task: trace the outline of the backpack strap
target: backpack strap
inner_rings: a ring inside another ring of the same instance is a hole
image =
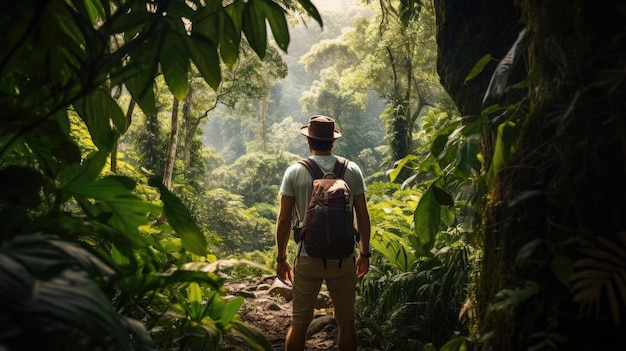
[[[336,178],[343,179],[346,171],[348,167],[349,160],[345,158],[338,156],[332,172],[336,175]],[[346,231],[350,233],[350,232],[354,233],[353,220],[351,217],[346,216]],[[350,197],[345,193],[345,204],[346,212],[350,212],[352,209],[350,205]],[[340,268],[341,266],[341,260],[340,262]]]
[[[310,158],[304,158],[298,161],[301,164],[307,169],[314,179],[319,179],[324,178],[324,172],[319,166],[313,159],[309,157]],[[332,172],[335,178],[339,178],[343,179],[346,171],[348,167],[349,160],[338,155],[334,166]]]
[[[345,172],[348,167],[349,160],[343,157],[339,156],[338,156],[332,171],[334,175],[338,178],[344,179]]]
[[[323,171],[319,166],[313,159],[309,157],[310,158],[304,158],[298,161],[301,164],[305,167],[314,179],[320,179],[324,177],[324,173]]]

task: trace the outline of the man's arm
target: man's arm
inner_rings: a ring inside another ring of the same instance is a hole
[[[293,282],[290,263],[287,258],[287,247],[291,233],[292,220],[295,203],[295,198],[287,195],[281,195],[280,202],[280,208],[276,225],[276,232],[277,258],[277,264],[276,273],[278,278],[285,284],[289,285]]]
[[[365,195],[364,193],[354,196],[354,206],[356,217],[357,230],[360,237],[359,245],[360,253],[370,254],[370,244],[371,226],[369,214],[367,207]],[[369,258],[359,254],[357,261],[357,277],[359,278],[364,276],[369,271]]]

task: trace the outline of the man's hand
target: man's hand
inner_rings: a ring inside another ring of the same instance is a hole
[[[292,286],[293,284],[292,269],[290,264],[289,261],[285,261],[277,264],[276,271],[276,275],[279,280],[288,286]]]
[[[369,258],[363,257],[359,255],[357,258],[356,263],[356,270],[357,278],[362,278],[369,270]]]

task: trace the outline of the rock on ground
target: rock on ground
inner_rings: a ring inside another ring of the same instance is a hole
[[[252,283],[240,282],[229,282],[224,285],[231,297],[243,296],[245,301],[239,313],[244,322],[261,330],[274,347],[274,351],[284,351],[284,344],[286,332],[291,322],[291,287],[284,284],[273,275],[262,276],[258,281]],[[323,285],[316,307],[314,319],[309,328],[306,346],[307,351],[337,350],[336,345],[337,330],[335,321],[332,314],[332,308],[327,290]],[[229,335],[225,341],[237,347],[243,351],[254,351],[251,347]],[[377,351],[373,349],[359,349],[365,351]]]

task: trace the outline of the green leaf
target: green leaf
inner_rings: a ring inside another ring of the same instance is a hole
[[[285,10],[273,1],[262,1],[263,6],[263,10],[268,21],[273,34],[274,39],[279,47],[286,53],[290,40],[289,29],[287,23]]]
[[[402,170],[406,164],[413,160],[417,159],[417,156],[410,154],[406,156],[403,159],[396,161],[395,168],[388,173],[390,178],[390,181],[395,181],[395,180]]]
[[[266,20],[263,4],[263,0],[249,0],[245,6],[242,18],[242,24],[243,30],[250,45],[261,59],[265,57],[267,45]]]
[[[63,188],[64,186],[73,182],[80,183],[87,183],[95,180],[101,173],[108,160],[109,152],[105,150],[102,151],[94,152],[84,159],[83,163],[75,163],[63,168],[59,173],[57,179],[60,188]]]
[[[128,266],[134,263],[131,259],[132,257],[122,252],[116,245],[112,245],[110,252],[110,256],[112,261],[115,265],[120,266]]]
[[[232,320],[233,328],[233,334],[238,336],[249,346],[254,348],[254,350],[261,351],[272,350],[274,349],[272,345],[263,332],[257,328],[237,320]]]
[[[400,4],[398,6],[398,11],[400,19],[403,26],[408,27],[411,21],[416,21],[419,17],[422,7],[422,0],[400,0]]]
[[[487,174],[487,178],[488,184],[492,184],[493,180],[497,173],[506,163],[512,151],[513,144],[515,143],[519,130],[519,129],[515,123],[511,121],[507,121],[498,126],[497,136],[493,154],[491,164]]]
[[[437,178],[441,177],[443,174],[440,164],[432,157],[428,157],[422,161],[418,165],[418,169],[416,175],[423,174],[431,174]],[[448,151],[446,154],[450,152]]]
[[[233,319],[243,304],[245,300],[242,296],[238,296],[231,300],[226,302],[226,305],[220,316],[220,322],[224,325],[229,324]]]
[[[207,252],[207,242],[203,233],[197,225],[188,210],[181,201],[164,186],[158,178],[152,177],[149,181],[150,185],[159,189],[163,203],[163,209],[169,223],[182,240],[183,247],[196,255],[205,256]]]
[[[570,258],[564,255],[559,255],[554,257],[550,263],[550,267],[554,275],[560,283],[562,283],[564,287],[568,288],[572,286],[570,280],[574,271],[572,262]]]
[[[498,98],[504,91],[515,66],[524,52],[526,48],[528,28],[524,28],[520,32],[516,41],[509,50],[506,55],[498,64],[492,75],[489,85],[483,99],[483,103],[484,105],[489,98]]]
[[[467,346],[466,344],[468,343],[466,339],[462,337],[455,337],[453,338],[452,338],[448,341],[441,347],[440,351],[458,351]]]
[[[19,45],[17,44],[24,41],[25,33],[32,29],[33,18],[36,14],[35,8],[32,6],[25,6],[22,8],[15,6],[16,11],[11,11],[11,21],[3,21],[1,28],[3,32],[3,50],[0,50],[0,60],[10,67],[18,63],[21,55],[27,46],[28,45]],[[5,48],[16,48],[13,50],[9,50]]]
[[[242,18],[246,5],[247,0],[233,0],[227,7],[223,8],[224,12],[228,15],[232,22],[239,36],[241,35],[242,25]]]
[[[183,265],[182,268],[194,271],[211,272],[215,272],[221,270],[227,270],[235,267],[244,265],[257,268],[260,270],[264,270],[270,273],[274,271],[266,265],[257,263],[246,259],[241,259],[229,258],[227,259],[221,259],[213,261],[200,261],[188,262]]]
[[[158,53],[156,45],[151,45],[145,44],[130,54],[130,61],[127,67],[130,77],[124,83],[134,99],[145,114],[149,116],[153,114],[156,102],[154,91],[154,78],[156,75],[158,64]]]
[[[430,186],[433,192],[434,196],[434,197],[439,204],[445,206],[454,206],[454,201],[451,195],[439,187],[435,185]]]
[[[64,325],[70,325],[82,331],[81,334],[92,338],[88,342],[93,346],[111,348],[125,349],[129,347],[128,333],[125,329],[121,317],[114,310],[108,297],[102,292],[97,284],[81,271],[65,270],[55,279],[41,282],[37,289],[36,299],[31,303],[31,311],[21,311],[27,315],[44,315],[57,322],[57,326]],[[57,332],[62,332],[63,328],[59,327]],[[86,343],[83,338],[80,343]]]
[[[479,148],[480,146],[481,136],[477,134],[468,137],[466,141],[463,142],[459,148],[458,153],[458,160],[457,167],[458,175],[461,175],[466,178],[471,174],[471,170],[473,169],[477,172],[479,172],[481,167],[481,163],[478,159]]]
[[[433,242],[441,223],[441,205],[438,200],[437,202],[436,187],[433,183],[422,196],[419,201],[416,209],[414,213],[415,231],[422,246],[425,246]]]
[[[180,283],[194,282],[207,284],[214,290],[221,293],[224,293],[223,284],[220,278],[214,272],[197,271],[181,269],[176,269],[174,270],[168,270],[168,272],[156,274],[158,276],[163,280],[163,285],[170,285]]]
[[[121,16],[116,17],[115,20],[110,20],[105,23],[109,28],[112,33],[127,33],[131,35],[127,40],[132,40],[135,34],[139,32],[146,23],[146,18],[145,13],[135,11],[131,11]]]
[[[454,224],[456,220],[456,208],[453,206],[444,206],[446,207],[442,207],[442,213],[441,217],[443,224],[447,226],[448,227],[452,227]]]
[[[317,21],[321,28],[322,26],[323,28],[323,22],[321,17],[316,7],[312,4],[310,0],[298,0],[298,1],[303,7],[307,13]]]
[[[81,153],[79,147],[71,137],[67,127],[68,121],[67,111],[65,110],[54,115],[54,118],[50,118],[38,124],[36,128],[24,134],[23,139],[28,146],[29,151],[33,153],[44,173],[51,174],[56,174],[62,164],[68,164],[80,162],[81,158]]]
[[[430,149],[431,153],[435,158],[439,158],[439,156],[442,152],[447,144],[449,135],[444,135],[438,134],[434,139],[431,144],[431,148]]]
[[[3,312],[13,315],[29,316],[23,321],[17,321],[14,330],[16,337],[30,327],[29,332],[42,333],[43,329],[36,329],[45,327],[45,333],[66,333],[70,329],[80,334],[82,338],[59,338],[64,343],[58,346],[64,349],[94,349],[99,347],[122,350],[129,349],[128,326],[125,321],[113,308],[109,299],[100,288],[84,271],[72,269],[62,270],[45,279],[36,279],[31,270],[32,266],[26,265],[37,262],[37,256],[28,262],[18,261],[11,258],[0,250],[0,295],[9,299],[3,306]]]
[[[90,203],[82,198],[98,200],[104,206],[101,210],[111,215],[107,223],[128,237],[137,245],[144,245],[144,241],[139,232],[139,227],[149,223],[147,215],[151,213],[160,213],[161,209],[158,205],[143,201],[131,192],[135,185],[135,183],[132,179],[120,176],[109,176],[93,181],[85,181],[82,179],[66,184],[63,189],[69,193],[76,195],[78,201],[86,201],[85,206]]]
[[[480,59],[478,61],[471,70],[469,74],[466,77],[464,82],[466,83],[471,80],[473,79],[484,70],[485,66],[491,61],[492,57],[490,54],[486,54]]]
[[[97,89],[92,93],[74,103],[76,110],[81,118],[85,123],[92,137],[94,144],[100,149],[110,150],[116,138],[115,133],[112,132],[110,120],[112,120],[117,129],[122,133],[126,131],[126,123],[124,114],[119,106],[108,93],[101,89]]]
[[[45,279],[52,277],[60,271],[79,267],[87,271],[93,276],[100,276],[106,278],[112,276],[115,272],[92,253],[84,248],[75,243],[61,240],[57,237],[52,235],[29,234],[17,236],[4,245],[8,255],[16,259],[27,267],[31,273],[36,275],[40,278]]]
[[[202,300],[202,293],[200,288],[198,284],[194,282],[190,282],[187,287],[187,301],[190,302],[196,302],[200,303]]]
[[[195,17],[193,33],[200,35],[210,40],[214,46],[219,47],[220,52],[222,59],[229,69],[238,61],[239,47],[241,40],[241,30],[238,24],[240,21],[240,12],[244,6],[243,2],[236,1],[229,5],[223,10],[221,6],[217,9],[207,7],[200,10]]]
[[[374,236],[372,236],[371,241],[372,246],[376,251],[384,256],[390,264],[400,271],[403,272],[407,272],[411,270],[413,265],[417,258],[415,256],[409,249],[409,245],[407,239],[387,231],[383,231]]]
[[[187,292],[186,300],[188,313],[191,319],[198,322],[202,320],[205,309],[202,304],[202,292],[199,285],[194,282],[190,282],[187,286],[186,290]]]
[[[461,132],[463,136],[468,136],[476,134],[483,135],[485,123],[488,123],[488,118],[494,110],[503,109],[498,105],[492,105],[490,106],[484,107],[479,118],[475,118],[471,120],[465,122],[461,128]]]
[[[431,144],[430,150],[432,155],[436,158],[440,160],[441,154],[448,143],[451,135],[456,134],[462,128],[460,120],[448,125],[441,129],[436,132],[436,135]]]
[[[496,297],[492,303],[488,307],[488,311],[507,311],[516,306],[518,306],[529,299],[535,296],[539,293],[539,284],[535,281],[525,281],[523,286],[517,286],[513,289],[503,289],[497,292]]]
[[[102,3],[101,1],[93,0],[84,0],[83,2],[85,6],[85,8],[87,12],[92,24],[95,24],[97,20],[103,19],[105,17],[105,13],[103,8],[102,7]]]
[[[192,34],[190,41],[190,50],[191,58],[203,77],[207,84],[215,90],[217,89],[221,81],[221,70],[219,62],[219,57],[216,46],[209,40],[199,35]]]
[[[166,32],[161,48],[159,57],[164,77],[167,84],[173,95],[180,101],[184,99],[187,93],[187,74],[189,70],[190,63],[189,59],[190,57],[188,47],[188,36],[178,33],[185,28],[179,28],[179,32],[170,30]],[[184,24],[181,21],[180,26]]]

